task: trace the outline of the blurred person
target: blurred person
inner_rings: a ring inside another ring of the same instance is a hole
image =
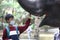
[[[28,40],[31,40],[31,33],[35,26],[36,25],[32,24],[27,28],[26,32],[27,31],[28,36]]]
[[[49,29],[48,32],[54,33],[54,40],[59,40],[59,28],[51,28],[53,29]]]
[[[59,28],[56,32],[55,30],[54,36],[54,40],[60,40]]]
[[[15,25],[14,16],[10,14],[7,14],[5,17],[5,19],[8,24],[8,26],[6,26],[6,27],[3,31],[3,35],[2,39],[5,40],[19,40],[19,35],[25,31],[28,27],[30,24],[31,17],[30,19],[30,15],[31,16],[30,14],[28,18],[27,16],[27,20],[24,26],[17,26]]]

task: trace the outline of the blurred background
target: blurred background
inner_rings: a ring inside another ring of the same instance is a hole
[[[29,30],[30,32],[30,40],[54,40],[54,32],[58,31],[58,28],[51,28],[50,26],[44,25],[44,26],[40,28],[38,27],[41,22],[45,16],[44,14],[42,17],[39,17],[31,15],[32,20],[31,21],[30,28],[29,28],[22,34],[21,34],[19,38],[22,40],[26,39],[27,40],[29,39],[28,36],[29,35],[28,32]],[[26,20],[26,19],[21,22],[20,23],[21,18],[24,18],[28,15],[26,14],[30,14],[24,10],[18,3],[17,0],[0,0],[0,40],[1,38],[3,33],[2,33],[4,28],[8,25],[7,24],[5,20],[4,19],[4,18],[6,14],[10,14],[14,15],[16,23],[16,25],[23,25]],[[30,30],[30,29],[31,29],[32,30]]]

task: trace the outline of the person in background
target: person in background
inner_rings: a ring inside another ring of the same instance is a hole
[[[8,25],[5,29],[4,27],[2,39],[5,40],[19,40],[19,35],[25,31],[28,27],[30,25],[31,17],[30,19],[31,15],[30,13],[29,16],[30,17],[28,17],[26,22],[24,26],[15,26],[14,16],[11,14],[7,14],[5,17],[5,19],[8,24]]]
[[[31,24],[27,29],[26,31],[27,31],[28,36],[28,40],[31,40],[31,33],[34,28],[35,28],[35,24]]]
[[[60,40],[59,28],[57,29],[59,30],[55,31],[54,36],[54,40]]]

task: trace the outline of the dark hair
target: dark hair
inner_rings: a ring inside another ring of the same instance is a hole
[[[10,19],[10,18],[14,18],[14,16],[10,14],[7,14],[5,17],[5,19],[6,21]]]

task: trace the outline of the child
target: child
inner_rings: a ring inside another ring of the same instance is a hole
[[[12,26],[15,24],[14,17],[13,15],[9,14],[8,13],[5,17],[6,22],[9,24],[3,31],[3,35],[2,39],[5,40],[19,40],[19,35],[25,31],[28,27],[30,24],[30,16],[23,27],[21,26]]]

